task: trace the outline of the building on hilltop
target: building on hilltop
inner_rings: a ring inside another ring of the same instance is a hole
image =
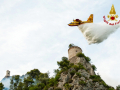
[[[6,76],[4,77],[10,77],[10,71],[8,69],[6,72]]]
[[[70,59],[75,56],[76,56],[77,53],[81,52],[82,54],[82,49],[80,47],[76,46],[73,46],[69,48],[68,51],[68,58]]]
[[[91,75],[95,75],[95,73],[92,67],[92,66],[89,62],[88,63],[84,57],[77,57],[76,54],[78,53],[82,53],[82,49],[80,47],[76,46],[73,46],[69,48],[68,51],[68,59],[70,62],[71,63],[77,64],[80,63],[85,67],[90,74]]]

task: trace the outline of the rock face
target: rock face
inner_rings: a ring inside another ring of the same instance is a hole
[[[74,65],[78,65],[76,64],[80,63],[86,68],[84,69],[80,69],[77,71],[73,68],[68,69],[68,71],[66,72],[61,73],[59,80],[58,85],[57,87],[62,89],[60,90],[107,90],[107,88],[106,88],[101,84],[98,82],[94,82],[92,81],[94,80],[90,79],[90,75],[96,75],[92,68],[91,64],[90,63],[86,61],[84,57],[78,57],[76,56],[74,57],[69,60],[71,62],[69,63],[74,63]],[[74,75],[72,75],[69,73],[73,71],[76,71]],[[65,87],[65,85],[67,82],[68,88]],[[77,73],[81,75],[81,76],[75,74]],[[53,89],[48,89],[51,90]]]
[[[77,65],[77,63],[81,63],[88,71],[90,75],[95,75],[95,72],[94,72],[90,63],[86,61],[84,57],[79,57],[76,56],[72,57],[70,60],[69,58],[70,63],[75,63],[73,64]]]

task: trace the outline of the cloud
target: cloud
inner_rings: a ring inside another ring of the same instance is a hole
[[[10,0],[12,1],[7,0],[2,2],[0,0],[0,12],[1,14],[9,11],[13,8],[15,7],[13,6],[15,6],[19,3],[23,1],[24,0]]]

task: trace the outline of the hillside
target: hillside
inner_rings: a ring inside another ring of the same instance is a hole
[[[0,85],[0,90],[3,90],[3,87],[5,87],[5,89],[4,90],[115,90],[112,86],[107,85],[104,80],[99,76],[101,75],[96,74],[95,71],[97,69],[94,64],[93,66],[90,62],[91,62],[91,59],[83,54],[77,46],[78,50],[79,49],[76,55],[71,55],[70,53],[70,59],[69,59],[66,57],[62,57],[62,60],[58,62],[57,63],[59,67],[58,69],[54,70],[55,74],[55,76],[50,78],[49,75],[49,73],[43,73],[38,70],[39,69],[34,69],[28,72],[24,75],[22,76],[16,75],[8,77],[4,77],[1,82]],[[118,85],[116,90],[119,90],[120,86],[119,87]],[[71,46],[70,46],[69,49],[73,47]],[[74,47],[73,49],[75,49]]]

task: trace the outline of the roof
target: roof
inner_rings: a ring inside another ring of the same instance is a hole
[[[77,48],[81,49],[81,51],[83,50],[79,47],[77,46],[73,46],[69,48],[68,51],[69,53],[69,50],[73,48]]]

